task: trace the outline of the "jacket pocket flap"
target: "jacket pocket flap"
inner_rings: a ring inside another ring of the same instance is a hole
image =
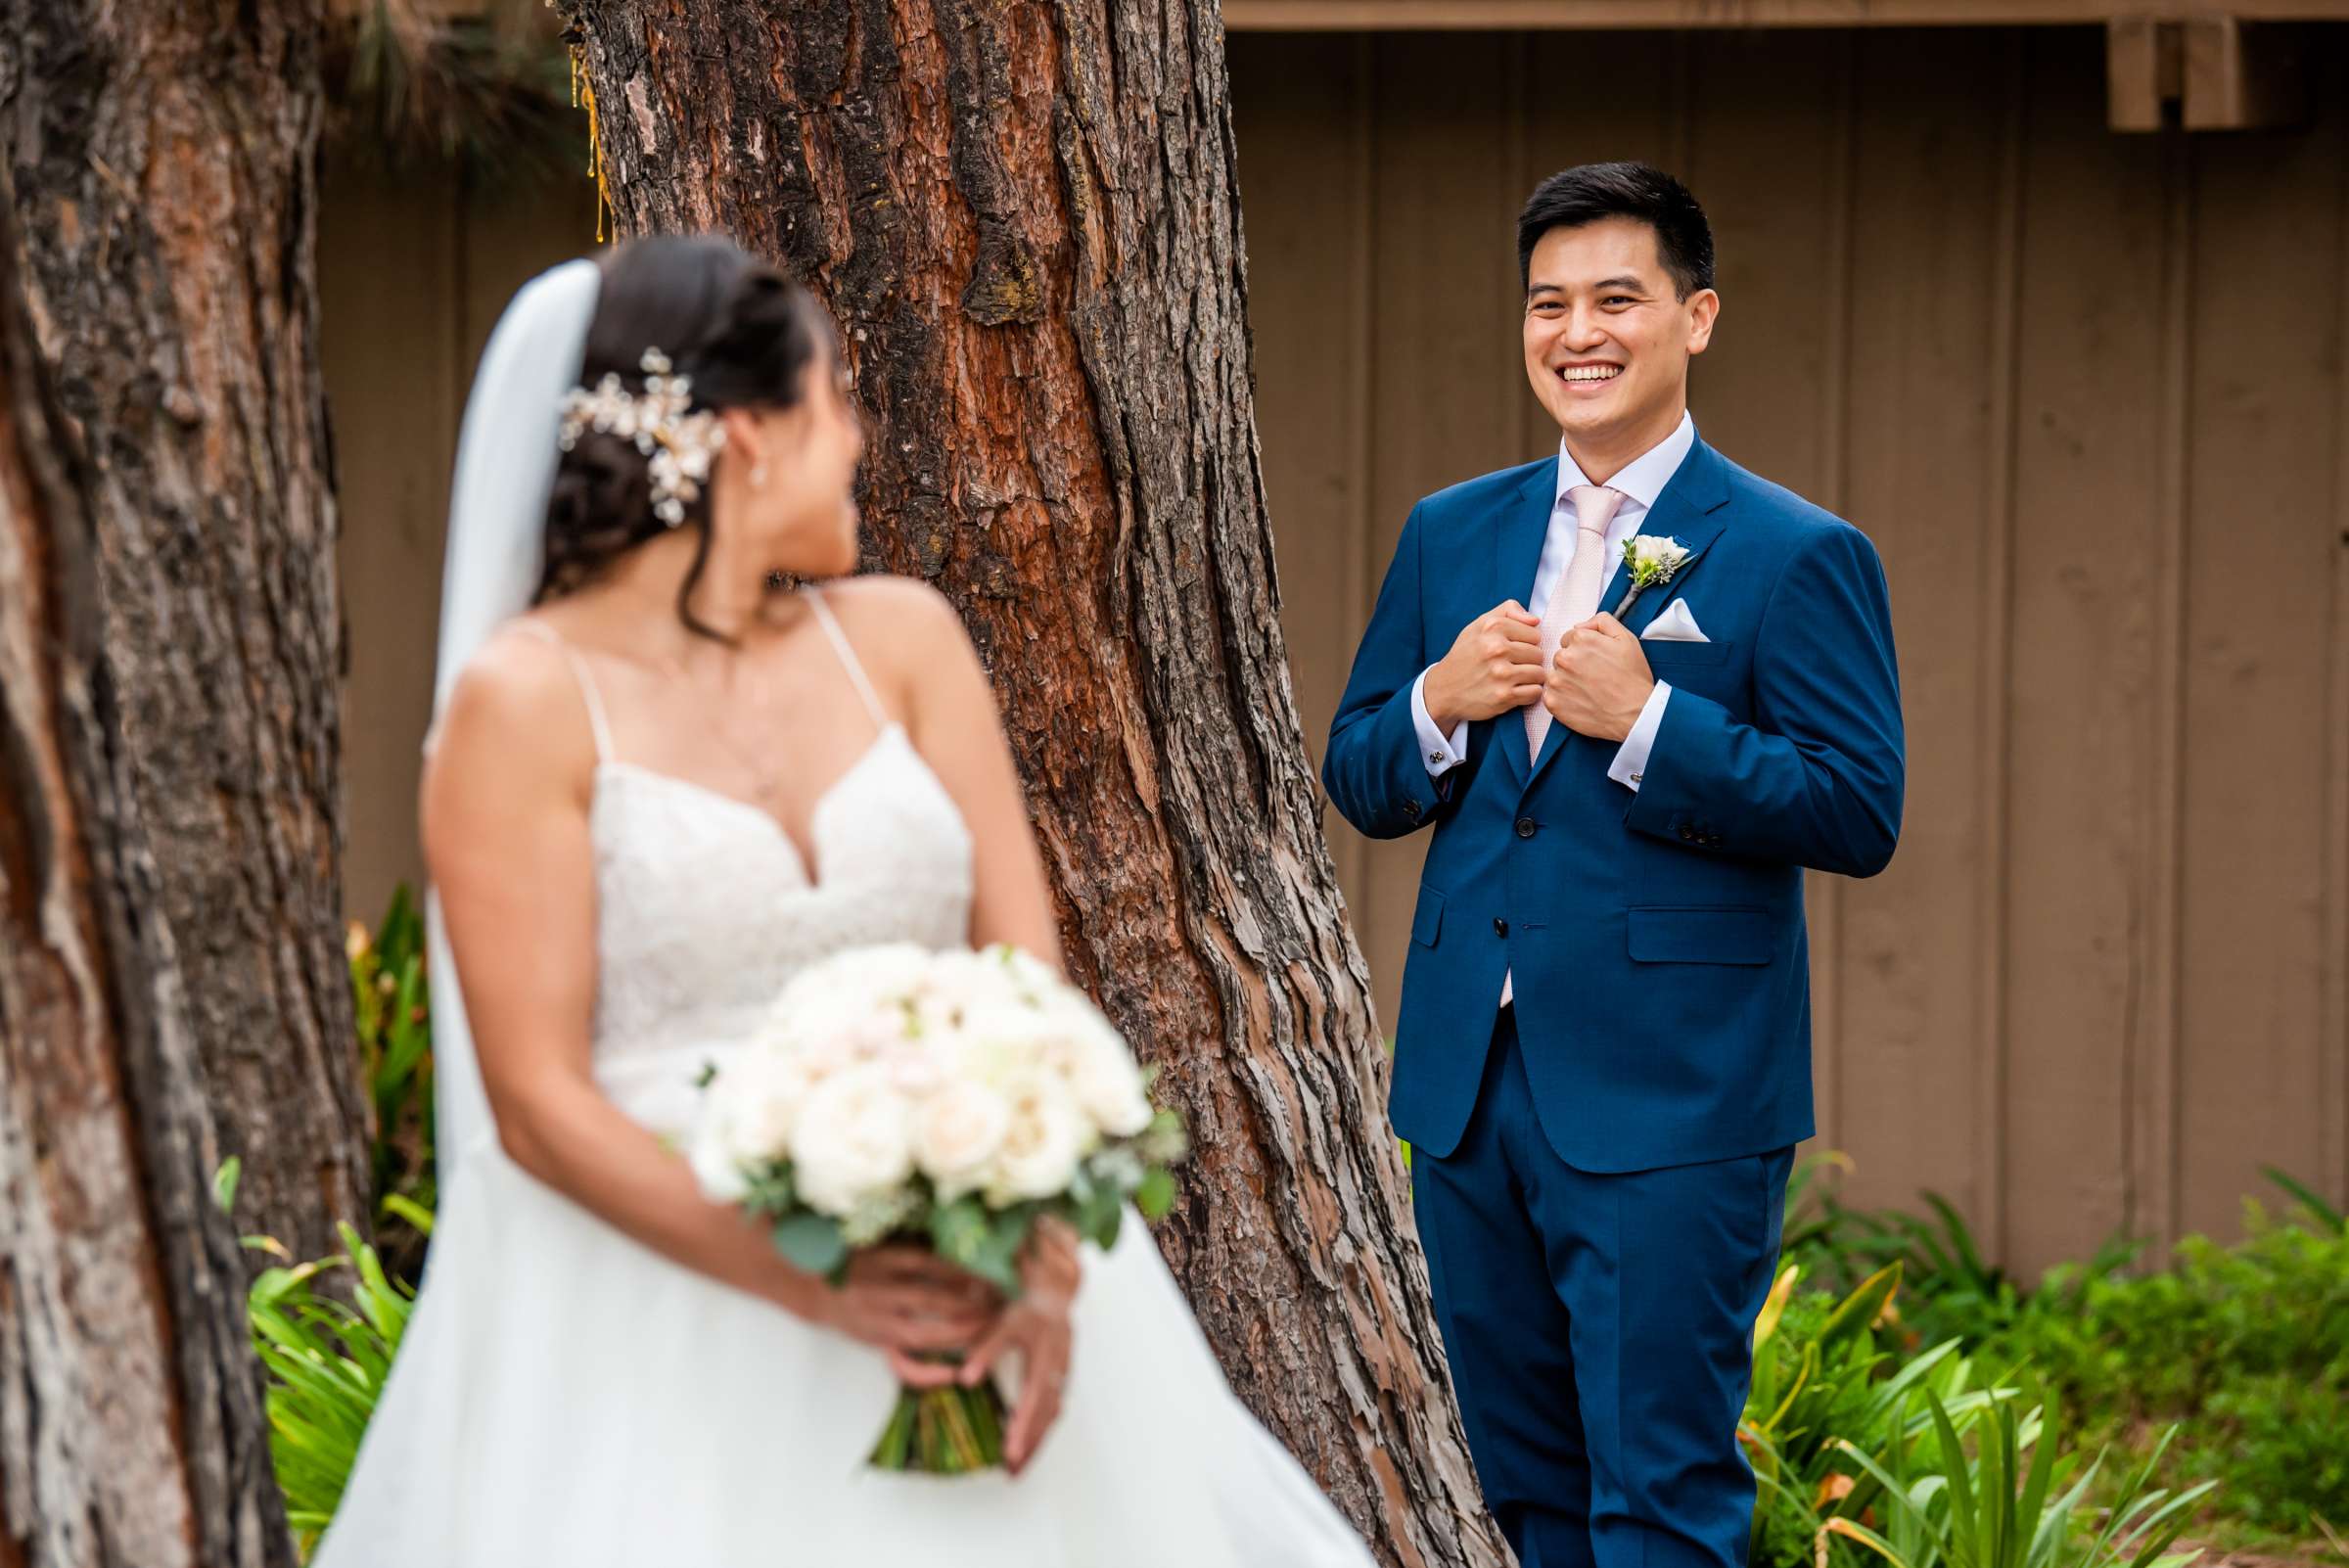
[[[1437,945],[1446,899],[1437,889],[1423,885],[1419,892],[1411,928],[1411,940],[1418,945],[1431,947]]]
[[[1628,924],[1629,956],[1634,962],[1763,965],[1770,963],[1773,945],[1773,921],[1765,909],[1744,906],[1655,906],[1630,908]]]
[[[1733,645],[1719,641],[1694,641],[1642,637],[1640,647],[1652,670],[1660,673],[1671,669],[1708,667],[1726,662]]]

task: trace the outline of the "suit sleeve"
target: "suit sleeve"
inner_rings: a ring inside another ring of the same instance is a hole
[[[1422,502],[1408,517],[1355,660],[1325,749],[1322,777],[1331,801],[1350,824],[1371,838],[1399,838],[1438,820],[1455,793],[1454,773],[1432,778],[1422,758],[1414,713],[1414,685],[1428,664],[1421,597]]]
[[[1760,623],[1753,662],[1754,723],[1739,722],[1719,703],[1682,687],[1668,704],[1625,822],[1633,829],[1705,850],[1865,878],[1885,869],[1897,844],[1905,798],[1905,739],[1886,583],[1876,550],[1859,529],[1837,525],[1805,539],[1771,592]]]

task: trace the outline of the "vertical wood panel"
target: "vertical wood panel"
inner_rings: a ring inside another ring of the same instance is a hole
[[[1858,34],[1843,34],[1830,52],[1833,73],[1826,169],[1824,256],[1829,269],[1823,283],[1825,342],[1817,411],[1820,432],[1819,478],[1815,499],[1831,512],[1848,516],[1850,505],[1849,438],[1851,418],[1854,208],[1857,193]],[[1814,987],[1813,1008],[1819,1125],[1830,1143],[1846,1143],[1851,1130],[1845,1120],[1846,983],[1845,913],[1849,879],[1814,872],[1807,877],[1806,898]]]
[[[1998,158],[1997,200],[1987,354],[1990,370],[1986,398],[1984,549],[1979,578],[1980,631],[1973,644],[1980,668],[1973,727],[1979,754],[1972,774],[1983,824],[1970,885],[1977,902],[1970,952],[1977,963],[1973,1074],[1973,1183],[1979,1233],[1997,1258],[2008,1257],[2010,1187],[2007,1179],[2005,1105],[2010,1046],[2006,936],[2010,905],[2012,775],[2011,683],[2016,544],[2018,429],[2024,168],[2029,126],[2029,58],[2021,37],[2007,37],[2002,70],[2007,98]]]
[[[2195,192],[2191,156],[2186,137],[2165,134],[2160,151],[2162,213],[2159,414],[2154,538],[2152,545],[2150,721],[2139,764],[2146,795],[2134,882],[2142,916],[2131,933],[2134,974],[2123,1052],[2125,1230],[2167,1241],[2176,1223],[2177,1070],[2181,994],[2179,964],[2183,795],[2180,756],[2184,741],[2184,659],[2188,507],[2193,441],[2189,423],[2194,342],[2188,316],[2194,292]]]
[[[2319,1180],[2329,1180],[2336,1202],[2349,1206],[2349,264],[2337,271],[2334,435],[2336,461],[2332,514],[2335,530],[2328,627],[2330,650],[2325,710],[2329,739],[2325,821],[2326,909],[2323,947],[2325,1003],[2319,1046],[2324,1147],[2320,1158]],[[2335,113],[2335,163],[2341,177],[2335,208],[2341,243],[2349,248],[2349,118]],[[2334,61],[2332,102],[2337,105],[2344,86],[2342,62]]]
[[[2184,1049],[2174,1108],[2176,1152],[2161,1194],[2174,1204],[2169,1230],[2232,1231],[2240,1195],[2262,1187],[2261,1164],[2313,1175],[2320,1171],[2325,1120],[2316,1094],[2293,1090],[2324,1082],[2323,858],[2328,736],[2318,723],[2331,639],[2331,564],[2340,551],[2330,508],[2310,504],[2334,486],[2341,375],[2338,288],[2308,283],[2339,278],[2345,263],[2337,206],[2339,136],[2328,132],[2195,139],[2195,263],[2188,322],[2194,341],[2186,416],[2193,445],[2187,493],[2191,531],[2183,660],[2181,1032]]]
[[[1260,440],[1278,569],[1282,618],[1299,710],[1316,767],[1376,583],[1367,575],[1370,261],[1374,246],[1368,185],[1371,124],[1366,41],[1343,35],[1271,36],[1231,52],[1232,97],[1247,247]],[[1323,817],[1346,899],[1362,935],[1366,842],[1330,809]]]
[[[452,171],[422,170],[397,176],[338,164],[321,184],[322,361],[335,432],[344,530],[339,552],[352,659],[345,692],[348,853],[345,905],[354,916],[373,920],[398,881],[421,887],[424,871],[414,824],[422,740],[429,720],[446,508],[458,424],[479,351],[511,293],[536,271],[594,247],[593,188],[573,180],[517,183],[467,193]]]
[[[515,291],[532,276],[564,260],[596,252],[597,212],[595,187],[587,177],[567,171],[553,181],[498,181],[466,190],[460,238],[460,274],[465,312],[459,325],[461,400],[487,337]]]
[[[334,439],[342,532],[338,552],[349,660],[345,688],[345,909],[372,923],[399,882],[420,886],[424,872],[414,825],[418,752],[429,716],[437,625],[442,520],[462,392],[451,325],[460,319],[456,193],[449,182],[337,162],[322,180],[319,254],[322,368]]]
[[[1858,1162],[1850,1192],[1865,1203],[1910,1203],[1920,1186],[1946,1192],[1978,1222],[1996,1209],[1972,1155],[1990,1122],[1974,1091],[1983,1034],[1977,978],[1985,933],[1978,864],[1995,860],[1992,800],[1980,786],[1981,715],[2004,713],[1992,663],[1979,656],[2001,561],[2005,496],[1992,452],[1991,410],[2011,393],[1999,381],[2011,367],[2011,261],[2001,176],[2017,91],[2007,40],[1994,34],[1869,36],[1860,43],[1857,161],[1853,180],[1851,392],[1845,403],[1846,514],[1877,542],[1891,585],[1910,742],[1903,844],[1884,875],[1844,885],[1841,1097],[1827,1136]],[[1986,83],[1990,84],[2002,137],[1981,137]]]
[[[2011,663],[2011,863],[2006,943],[2008,1054],[2005,1102],[2008,1258],[2028,1269],[2092,1249],[2126,1221],[2126,1054],[2142,977],[2135,963],[2147,914],[2139,875],[2140,824],[2150,807],[2142,739],[2151,730],[2152,605],[2157,565],[2162,215],[2157,144],[2113,136],[2102,124],[2099,43],[2063,34],[2031,37],[2032,138],[2025,175],[2015,484],[2017,535]]]

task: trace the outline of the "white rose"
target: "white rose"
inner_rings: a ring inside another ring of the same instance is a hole
[[[843,1218],[875,1196],[909,1179],[913,1171],[911,1106],[892,1085],[888,1071],[876,1064],[847,1068],[816,1085],[801,1112],[795,1144],[795,1176],[799,1194],[812,1209]]]
[[[1003,1145],[1011,1125],[1011,1108],[1002,1097],[982,1084],[968,1081],[952,1081],[931,1095],[917,1113],[916,1151],[918,1166],[938,1186],[941,1198],[947,1202],[983,1184],[986,1168]]]
[[[688,1163],[703,1193],[714,1203],[737,1204],[748,1196],[749,1188],[735,1145],[730,1120],[720,1111],[704,1116],[688,1145]]]
[[[717,1202],[737,1202],[748,1193],[741,1167],[790,1158],[798,1118],[813,1085],[804,1066],[795,1059],[746,1051],[727,1064],[705,1093],[689,1138],[688,1159],[706,1193]]]
[[[1046,1199],[1066,1193],[1090,1140],[1084,1118],[1067,1084],[1056,1075],[1036,1074],[1018,1085],[1009,1097],[1010,1121],[987,1184],[997,1204],[1024,1199]]]
[[[1149,1126],[1155,1114],[1145,1092],[1142,1076],[1123,1039],[1102,1026],[1080,1035],[1068,1070],[1071,1088],[1079,1105],[1100,1130],[1113,1137],[1134,1137]]]
[[[746,1151],[768,1159],[783,1159],[792,1156],[796,1130],[804,1111],[819,1081],[808,1065],[797,1057],[764,1058],[747,1065],[740,1085],[741,1099],[733,1112]]]

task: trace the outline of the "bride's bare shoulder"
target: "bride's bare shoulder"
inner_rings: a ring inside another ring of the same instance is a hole
[[[426,801],[456,788],[470,794],[484,786],[547,792],[579,775],[593,756],[592,737],[574,676],[557,646],[517,620],[492,634],[460,671],[438,722],[426,757]]]
[[[840,579],[825,585],[822,591],[864,661],[900,675],[917,672],[940,655],[957,653],[969,656],[970,640],[958,611],[944,595],[927,582],[904,576],[875,574]]]

